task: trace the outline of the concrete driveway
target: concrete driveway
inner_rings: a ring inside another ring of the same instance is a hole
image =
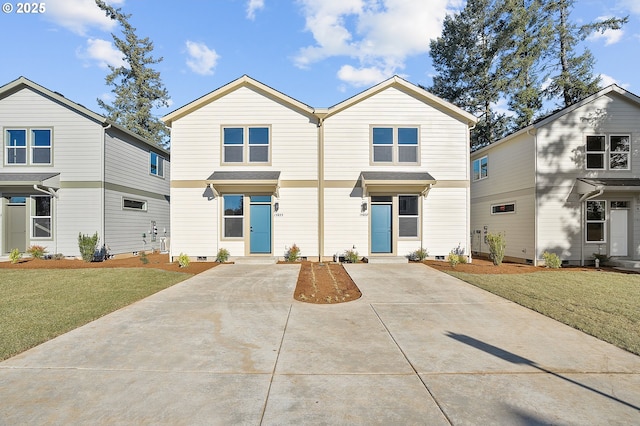
[[[640,424],[640,358],[421,264],[358,264],[345,266],[363,293],[361,300],[337,305],[311,305],[292,300],[299,265],[222,265],[1,363],[0,368],[0,424],[166,424],[170,425],[397,424],[457,425],[472,424]]]

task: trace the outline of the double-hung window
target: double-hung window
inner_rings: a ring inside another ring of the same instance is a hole
[[[415,238],[419,237],[419,196],[415,195],[399,195],[398,200],[399,230],[399,238]]]
[[[51,196],[32,196],[31,219],[31,230],[32,238],[52,238],[52,214]]]
[[[373,127],[371,135],[372,145],[372,163],[379,164],[419,164],[419,133],[417,127]]]
[[[223,142],[223,163],[264,164],[270,162],[270,128],[265,126],[244,126],[242,127],[224,127],[222,132]]]
[[[588,135],[586,138],[586,169],[591,170],[626,170],[630,169],[630,135],[613,135]]]
[[[485,156],[480,158],[473,161],[473,174],[472,178],[474,182],[475,181],[483,179],[488,177],[488,158],[489,157]]]
[[[243,237],[244,218],[243,209],[243,195],[223,195],[223,204],[224,238],[239,238]]]
[[[7,129],[5,132],[5,152],[6,156],[5,164],[10,165],[25,165],[29,164],[36,165],[48,165],[52,163],[51,155],[52,145],[52,133],[51,129]]]
[[[602,243],[606,241],[605,234],[606,208],[606,201],[586,201],[586,242],[591,242]]]
[[[150,153],[150,174],[156,176],[160,177],[164,177],[164,157],[152,151]]]

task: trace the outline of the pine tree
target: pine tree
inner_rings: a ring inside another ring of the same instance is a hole
[[[167,146],[169,132],[161,120],[153,115],[153,108],[164,107],[168,106],[169,95],[161,80],[159,72],[154,70],[151,66],[160,63],[164,58],[154,59],[151,55],[153,44],[148,38],[139,38],[136,34],[136,30],[129,22],[130,14],[123,14],[120,8],[115,9],[101,0],[95,0],[98,7],[104,11],[107,17],[118,22],[122,28],[124,39],[112,34],[115,46],[122,54],[126,65],[117,67],[109,65],[110,73],[106,78],[106,84],[113,87],[112,91],[116,96],[111,106],[98,98],[98,105],[107,112],[108,119],[132,131],[140,136],[161,146]]]
[[[489,144],[504,135],[507,129],[507,118],[492,110],[492,105],[498,101],[506,86],[506,80],[498,64],[500,52],[504,49],[506,41],[503,28],[506,24],[501,16],[501,9],[497,8],[495,0],[469,0],[461,12],[445,18],[442,35],[430,43],[430,52],[437,75],[433,78],[433,85],[428,90],[440,97],[479,117],[479,121],[471,135],[471,148],[476,149]]]
[[[590,50],[585,48],[584,52],[580,55],[576,54],[577,45],[592,33],[597,32],[603,32],[609,29],[618,30],[628,21],[628,17],[622,18],[613,18],[580,26],[571,22],[569,16],[575,0],[552,0],[548,2],[555,15],[554,30],[556,37],[555,43],[549,55],[551,63],[554,69],[560,71],[555,75],[551,76],[552,83],[547,90],[547,94],[551,97],[561,97],[563,101],[563,108],[570,105],[597,91],[600,84],[600,77],[592,75],[595,60]]]

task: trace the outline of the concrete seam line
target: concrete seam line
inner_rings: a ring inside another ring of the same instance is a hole
[[[442,406],[428,387],[426,383],[425,383],[415,367],[394,337],[376,310],[373,304],[368,304],[371,308],[381,324],[385,329],[387,333],[396,346],[403,356],[428,393],[442,414],[450,425],[454,425],[452,421],[447,414]]]
[[[270,393],[278,363],[285,336],[293,305],[294,304],[290,304],[282,335],[280,343],[278,349],[272,372],[263,407],[259,424],[262,425],[264,420],[264,417],[266,413],[266,409],[268,404]]]

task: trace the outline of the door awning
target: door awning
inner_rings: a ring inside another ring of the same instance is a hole
[[[579,195],[583,195],[603,191],[637,192],[640,191],[640,178],[577,178],[574,188]]]
[[[0,173],[0,192],[5,193],[30,193],[34,191],[33,187],[36,185],[44,187],[43,189],[47,189],[56,190],[60,188],[60,173]]]
[[[216,171],[207,178],[207,184],[211,186],[216,195],[223,193],[260,193],[271,194],[278,197],[280,171]]]
[[[424,172],[362,172],[360,177],[364,197],[372,193],[419,193],[425,197],[431,187],[438,182],[428,173]]]

